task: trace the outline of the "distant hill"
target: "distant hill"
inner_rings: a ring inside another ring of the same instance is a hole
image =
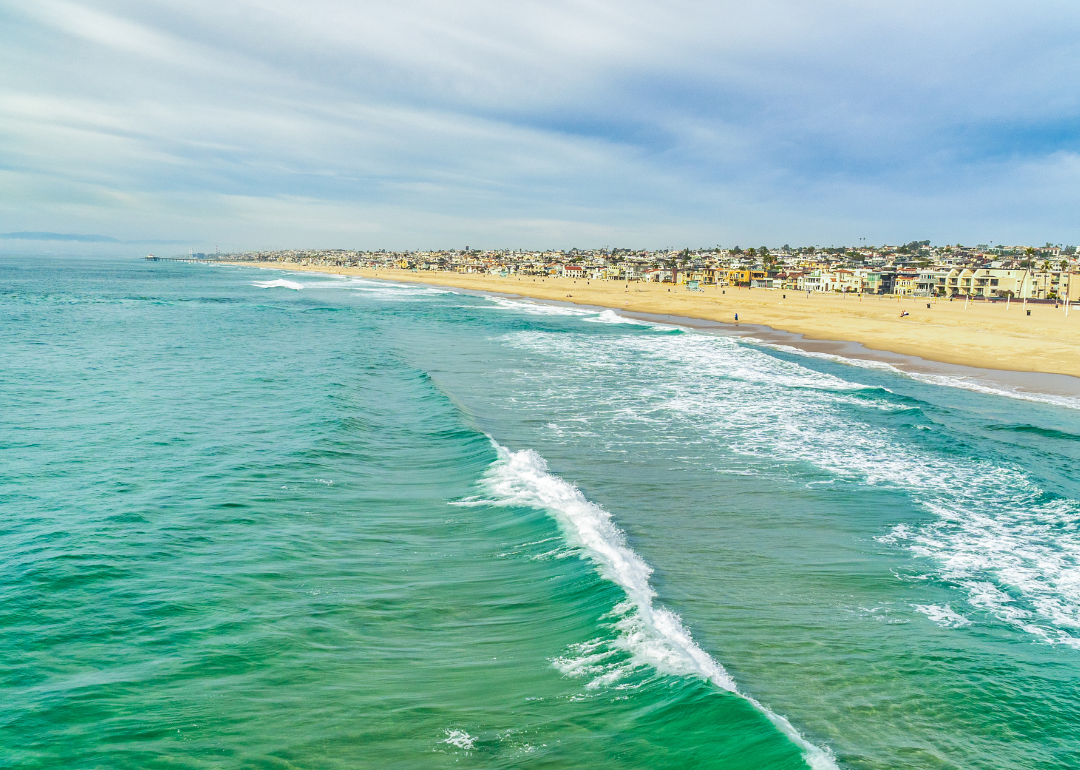
[[[63,241],[106,243],[121,243],[118,239],[112,237],[100,235],[41,232],[12,232],[10,233],[0,233],[0,239],[7,240]]]

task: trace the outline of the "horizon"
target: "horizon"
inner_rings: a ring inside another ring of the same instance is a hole
[[[914,246],[931,250],[961,249],[982,252],[1032,250],[1032,256],[1039,256],[1048,250],[1057,249],[1064,255],[1074,255],[1077,247],[1070,244],[1055,244],[1048,242],[1039,247],[1029,243],[968,245],[957,243],[935,244],[925,239],[898,243],[845,245],[841,244],[785,244],[781,246],[724,246],[720,245],[649,248],[637,246],[555,247],[551,246],[534,248],[510,247],[471,248],[467,245],[391,249],[379,247],[285,247],[273,249],[241,249],[232,251],[196,252],[192,246],[186,252],[158,256],[231,256],[261,253],[311,252],[316,253],[346,252],[371,254],[452,253],[584,253],[597,252],[611,254],[622,252],[653,254],[687,251],[691,253],[716,252],[741,253],[766,249],[777,252],[854,252],[910,249]],[[187,245],[187,241],[162,241],[146,240],[124,241],[109,236],[90,234],[17,232],[0,234],[0,241],[18,240],[28,244],[51,243],[78,243],[86,247],[98,247],[96,252],[46,251],[30,253],[25,250],[0,252],[4,256],[95,256],[146,257],[145,249],[121,255],[114,252],[118,247],[140,245]],[[18,239],[13,236],[32,236]]]

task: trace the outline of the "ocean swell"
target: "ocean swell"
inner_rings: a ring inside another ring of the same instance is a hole
[[[609,512],[585,498],[576,487],[548,471],[546,461],[533,450],[511,451],[493,441],[499,457],[483,477],[482,484],[488,498],[463,501],[466,505],[517,505],[542,509],[555,520],[568,544],[594,563],[601,577],[621,587],[627,598],[612,610],[613,627],[618,633],[614,644],[630,655],[630,665],[622,666],[608,664],[613,652],[601,639],[574,646],[571,655],[552,661],[565,675],[592,676],[591,687],[611,685],[630,669],[646,665],[665,675],[700,677],[747,700],[802,749],[805,761],[815,770],[836,769],[831,753],[805,740],[789,721],[742,692],[723,667],[695,643],[677,614],[654,603],[656,594],[649,581],[653,569],[627,545],[625,534],[613,523]]]

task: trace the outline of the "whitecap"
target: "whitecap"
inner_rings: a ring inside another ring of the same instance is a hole
[[[914,609],[926,615],[930,621],[943,628],[957,628],[971,625],[971,621],[953,610],[949,604],[941,605],[932,605],[913,605]]]
[[[486,298],[495,304],[497,309],[520,312],[531,315],[576,317],[586,322],[617,325],[639,326],[669,333],[680,333],[686,330],[682,327],[670,324],[660,324],[627,317],[611,309],[598,310],[593,308],[548,304],[524,300],[514,300],[502,297],[492,296]]]
[[[923,520],[881,532],[880,542],[907,550],[925,565],[923,578],[940,580],[955,588],[973,609],[988,613],[1041,642],[1080,648],[1080,501],[1046,493],[1024,467],[925,448],[906,433],[859,418],[861,413],[902,408],[885,390],[848,381],[728,338],[694,334],[666,337],[647,335],[610,336],[523,331],[503,336],[504,343],[549,359],[550,363],[517,376],[543,391],[542,417],[562,429],[580,412],[580,404],[596,404],[598,391],[603,393],[603,408],[576,432],[600,438],[608,448],[639,440],[643,426],[656,443],[701,445],[721,473],[771,473],[813,484],[848,483],[891,489],[906,496],[929,515]]]
[[[285,288],[293,290],[300,290],[304,288],[303,284],[297,282],[284,279],[277,279],[270,281],[255,281],[251,285],[261,288]]]
[[[490,499],[468,501],[473,504],[518,505],[542,509],[555,520],[567,542],[595,565],[600,576],[620,587],[628,598],[609,613],[617,634],[613,645],[629,654],[629,661],[611,654],[614,650],[603,640],[593,640],[571,650],[571,654],[552,662],[565,674],[591,677],[590,687],[610,686],[634,669],[645,665],[663,674],[699,677],[747,700],[802,749],[806,762],[815,770],[836,769],[836,765],[829,752],[807,741],[787,719],[773,712],[752,697],[741,692],[724,667],[696,644],[677,614],[653,602],[656,594],[649,581],[653,569],[627,544],[625,535],[614,523],[609,512],[585,498],[576,487],[548,471],[546,461],[532,450],[511,451],[493,441],[499,458],[485,474],[481,484]]]
[[[489,296],[485,298],[493,303],[500,309],[520,312],[530,315],[571,316],[585,316],[596,315],[597,311],[584,308],[545,304],[535,302],[514,300],[496,296]]]
[[[777,343],[762,342],[748,339],[749,343],[762,347],[809,358],[825,360],[865,369],[885,371],[913,380],[934,386],[954,388],[990,395],[1075,409],[1080,409],[1080,399],[1068,396],[1029,392],[1003,386],[996,386],[971,376],[938,374],[908,370],[883,361],[842,356],[842,355],[805,350],[791,346]]]
[[[451,745],[462,750],[469,751],[474,749],[476,739],[467,732],[463,730],[455,729],[448,729],[443,732],[447,736],[443,743]]]
[[[681,333],[687,331],[682,327],[672,324],[662,324],[626,317],[611,309],[606,309],[582,320],[592,323],[626,325],[646,327],[658,331],[673,333]]]

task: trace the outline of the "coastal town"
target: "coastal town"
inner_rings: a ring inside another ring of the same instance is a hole
[[[730,286],[812,292],[851,293],[905,297],[959,297],[990,300],[1016,299],[1073,302],[1080,297],[1080,260],[1075,247],[1047,244],[1042,247],[1025,246],[955,245],[933,246],[926,240],[896,246],[868,247],[721,247],[654,251],[614,248],[540,251],[463,249],[426,251],[283,250],[213,255],[193,254],[192,259],[306,266],[486,274],[501,276],[569,277],[600,281],[655,282],[695,288],[699,286]]]

